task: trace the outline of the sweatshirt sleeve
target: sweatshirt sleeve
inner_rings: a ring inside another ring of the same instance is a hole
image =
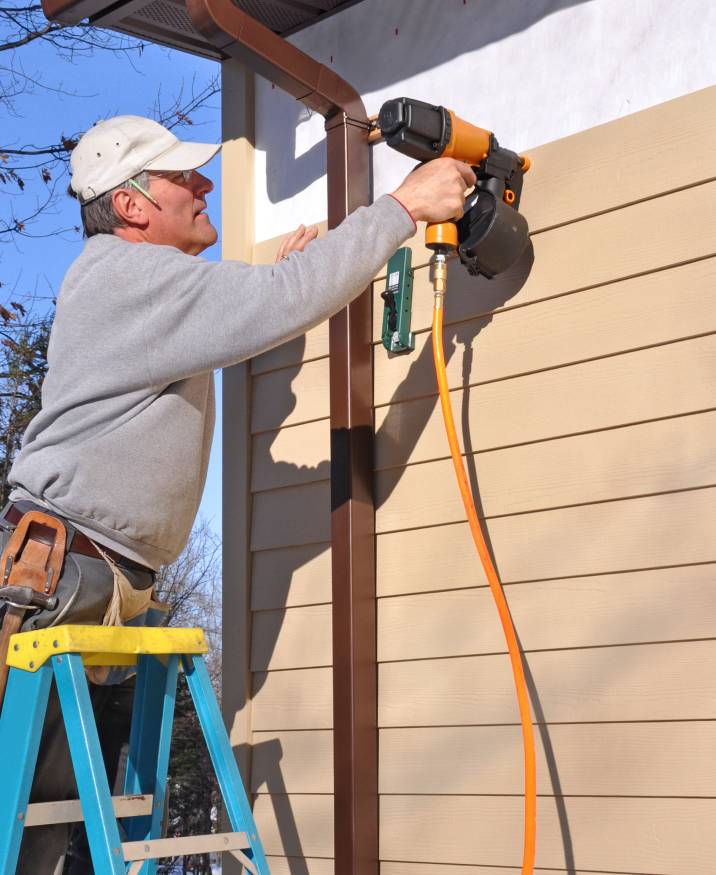
[[[151,247],[149,257],[153,259],[143,293],[145,347],[148,354],[151,380],[159,385],[251,358],[302,333],[339,311],[364,290],[395,250],[415,231],[415,223],[401,204],[390,196],[384,196],[370,206],[359,208],[325,236],[310,243],[303,252],[294,252],[276,265],[249,265],[236,261],[209,262],[168,247]]]

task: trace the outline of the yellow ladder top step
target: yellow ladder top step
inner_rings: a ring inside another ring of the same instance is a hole
[[[81,653],[85,665],[130,665],[135,663],[138,656],[144,654],[166,655],[171,654],[200,654],[208,652],[208,648],[203,630],[199,628],[170,628],[82,625],[63,625],[40,630],[15,634],[10,639],[7,661],[9,666],[32,672],[36,671],[52,656],[65,653]]]

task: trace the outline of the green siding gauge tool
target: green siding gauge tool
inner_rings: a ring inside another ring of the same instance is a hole
[[[411,267],[411,249],[403,246],[388,261],[386,287],[381,296],[385,302],[382,326],[382,344],[391,353],[404,353],[412,351],[415,346],[414,336],[410,329],[411,322],[413,275]]]

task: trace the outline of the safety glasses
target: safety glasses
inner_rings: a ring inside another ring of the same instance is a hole
[[[194,173],[193,169],[189,170],[157,172],[152,171],[152,174],[158,177],[164,178],[170,181],[178,184],[182,182],[186,184],[190,182]]]
[[[183,170],[179,171],[153,172],[154,176],[166,179],[177,184],[187,184],[191,181],[194,170]],[[159,207],[159,203],[147,190],[134,180],[128,180],[128,185],[138,191],[154,205]]]

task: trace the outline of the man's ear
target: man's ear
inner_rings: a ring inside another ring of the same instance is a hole
[[[144,228],[148,225],[149,221],[148,208],[152,205],[136,193],[128,189],[120,188],[113,192],[112,197],[112,204],[115,212],[119,219],[126,225]]]

